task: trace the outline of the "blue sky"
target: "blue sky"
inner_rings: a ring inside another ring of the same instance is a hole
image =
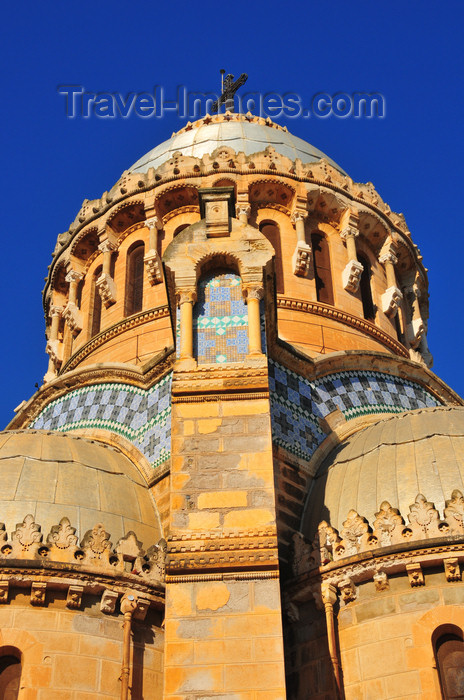
[[[142,119],[134,115],[127,119],[66,119],[64,97],[57,93],[57,85],[77,84],[92,92],[151,92],[154,85],[163,85],[169,98],[180,83],[192,91],[216,90],[221,67],[234,74],[249,73],[248,91],[297,92],[307,104],[316,93],[380,92],[386,100],[385,119],[280,119],[291,131],[326,152],[358,182],[372,181],[392,210],[402,212],[430,270],[430,311],[429,344],[435,359],[434,371],[463,395],[461,306],[463,250],[460,214],[463,180],[462,116],[464,107],[462,41],[464,6],[461,0],[439,3],[416,0],[375,3],[370,0],[319,2],[243,2],[161,3],[108,1],[69,3],[8,3],[2,13],[2,192],[3,196],[2,253],[3,342],[0,349],[3,373],[0,425],[6,425],[14,407],[35,392],[34,383],[40,383],[47,366],[41,293],[57,235],[68,228],[85,198],[101,197],[138,158],[185,124],[174,113],[162,119]]]

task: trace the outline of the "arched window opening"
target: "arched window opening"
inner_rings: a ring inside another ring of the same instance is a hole
[[[197,301],[194,308],[193,323],[193,341],[194,355],[199,364],[239,362],[244,360],[248,352],[248,314],[247,307],[243,298],[241,277],[229,269],[215,269],[204,273],[199,281],[197,291]]]
[[[3,700],[17,700],[19,694],[21,673],[21,663],[20,654],[15,648],[3,648],[3,653],[0,652],[0,697]]]
[[[276,281],[276,292],[284,294],[284,282],[283,267],[281,243],[280,232],[278,225],[272,221],[264,221],[260,223],[259,228],[260,232],[269,240],[275,251],[275,260],[274,258]]]
[[[313,256],[317,300],[330,305],[334,304],[332,277],[330,263],[330,257],[328,241],[324,234],[318,232],[311,234],[311,241]]]
[[[96,283],[102,272],[102,265],[95,270],[92,280],[91,301],[91,337],[97,335],[101,329],[102,305],[102,300],[98,289]]]
[[[143,288],[144,266],[144,253],[145,255],[144,243],[135,243],[129,251],[127,256],[126,271],[125,306],[125,316],[129,316],[142,310],[143,306]]]
[[[373,301],[371,285],[371,280],[372,272],[371,265],[367,257],[361,254],[358,254],[358,260],[363,266],[360,282],[360,291],[363,308],[363,315],[366,320],[375,321],[376,309]]]
[[[191,225],[192,224],[187,223],[185,224],[183,224],[177,227],[174,232],[173,237],[174,238],[185,229]]]
[[[455,700],[464,699],[464,643],[461,630],[454,626],[450,625],[438,636],[434,644],[434,648],[443,700]]]

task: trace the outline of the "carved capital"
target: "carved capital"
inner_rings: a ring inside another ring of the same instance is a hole
[[[117,250],[117,243],[111,239],[107,238],[107,239],[100,243],[98,247],[99,250],[103,253],[113,252],[113,251]]]
[[[244,284],[243,287],[243,293],[246,300],[253,299],[261,300],[264,295],[264,290],[262,286],[257,284]]]
[[[147,228],[160,230],[163,228],[163,221],[156,215],[146,219],[144,223]]]
[[[342,281],[344,289],[352,293],[356,293],[359,287],[362,272],[364,268],[362,264],[356,260],[353,259],[348,262],[342,273]]]
[[[336,586],[332,584],[327,582],[322,582],[320,591],[321,593],[321,598],[324,605],[328,605],[333,606],[337,601],[337,590]]]
[[[63,312],[63,307],[61,306],[55,305],[51,305],[49,311],[49,315],[52,319],[55,316],[61,317],[61,316]]]
[[[388,263],[395,265],[398,263],[398,258],[391,248],[379,256],[379,262],[383,264]]]
[[[398,288],[393,286],[388,288],[385,293],[381,296],[382,310],[386,315],[390,317],[394,317],[403,298],[403,296],[401,292]]]
[[[312,256],[312,250],[310,245],[299,241],[295,249],[292,259],[293,272],[296,276],[300,276],[302,277],[307,276],[310,271]]]
[[[75,282],[77,283],[83,279],[84,278],[84,274],[75,270],[69,270],[67,274],[66,273],[65,281],[71,284],[71,283]]]
[[[178,307],[185,303],[189,303],[194,304],[197,298],[197,294],[196,289],[189,288],[191,289],[180,289],[176,291],[176,296]]]
[[[148,279],[151,285],[155,285],[162,282],[162,266],[160,258],[156,250],[149,250],[144,257],[144,261]]]
[[[308,212],[303,210],[298,210],[293,213],[291,217],[291,222],[295,225],[295,227],[298,222],[304,222],[305,220],[308,216]]]
[[[246,203],[237,203],[235,208],[236,210],[236,218],[240,218],[242,216],[247,218],[249,217],[251,212],[251,208],[250,204]]]
[[[406,568],[409,580],[411,587],[419,587],[425,585],[425,581],[421,566],[419,563],[416,564],[407,564]]]
[[[116,302],[116,286],[114,281],[110,275],[106,273],[102,273],[96,281],[96,286],[102,299],[102,301],[106,308]]]
[[[340,237],[344,240],[345,240],[350,237],[355,238],[359,236],[359,230],[356,228],[352,226],[345,226],[340,232]]]

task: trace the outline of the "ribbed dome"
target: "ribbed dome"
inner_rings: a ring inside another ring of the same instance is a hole
[[[63,517],[68,517],[80,540],[96,524],[101,522],[109,533],[114,544],[132,529],[146,548],[160,540],[161,532],[157,511],[143,478],[131,461],[119,450],[88,439],[43,431],[27,430],[23,432],[7,431],[0,433],[0,471],[2,482],[0,506],[0,520],[4,522],[7,532],[11,533],[27,514],[32,514],[45,537],[53,525],[57,525]]]
[[[378,422],[351,436],[329,455],[320,466],[306,507],[302,532],[311,539],[319,523],[324,520],[340,531],[350,509],[354,509],[372,525],[381,503],[386,501],[399,510],[405,520],[418,493],[423,494],[429,502],[433,502],[442,516],[446,500],[450,500],[453,489],[458,489],[464,493],[464,407],[451,407],[442,406],[408,412]]]
[[[184,155],[200,158],[206,154],[210,154],[220,146],[228,146],[236,152],[243,152],[248,155],[263,151],[270,145],[278,153],[294,161],[297,157],[305,164],[319,161],[324,157],[331,165],[344,174],[342,169],[322,152],[302,139],[293,135],[280,126],[255,117],[249,122],[244,115],[234,114],[230,120],[225,120],[222,114],[211,121],[207,118],[195,122],[191,128],[185,128],[176,133],[168,140],[157,146],[142,157],[129,169],[133,172],[146,173],[150,167],[156,168],[171,158],[174,153],[178,151]]]

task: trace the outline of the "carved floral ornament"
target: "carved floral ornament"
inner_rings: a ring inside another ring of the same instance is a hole
[[[125,572],[139,576],[141,582],[159,584],[164,581],[165,573],[166,542],[162,538],[158,543],[151,546],[145,551],[134,532],[130,531],[113,546],[109,534],[100,522],[85,534],[80,543],[74,528],[67,517],[63,517],[59,524],[53,526],[45,539],[40,525],[36,523],[33,516],[29,514],[16,527],[9,540],[4,524],[0,522],[0,569],[7,564],[8,560],[35,560],[46,559],[52,562],[58,562],[97,568],[103,573],[118,575]]]
[[[371,529],[366,519],[353,510],[349,512],[340,532],[322,520],[312,543],[307,542],[301,533],[295,533],[293,540],[293,570],[296,576],[356,555],[386,547],[451,536],[464,536],[464,495],[457,489],[452,492],[451,497],[445,504],[443,520],[433,503],[429,502],[423,494],[418,494],[414,503],[410,505],[406,523],[401,514],[386,501],[382,501]],[[457,580],[456,563],[449,560],[447,571],[447,580]]]

